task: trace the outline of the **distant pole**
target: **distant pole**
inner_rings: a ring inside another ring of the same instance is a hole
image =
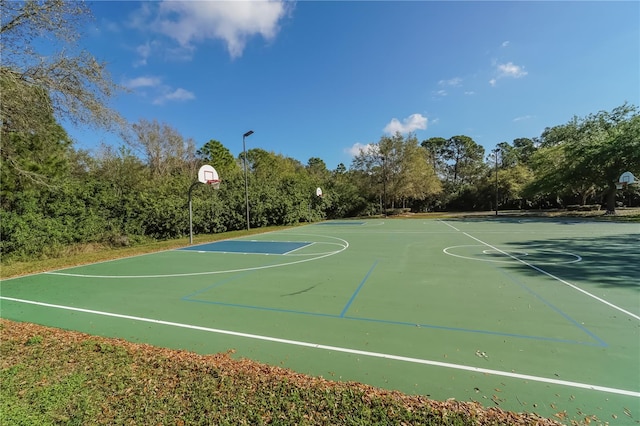
[[[252,130],[250,130],[243,134],[243,160],[245,180],[245,193],[246,215],[246,226],[248,231],[250,228],[249,201],[248,200],[248,185],[247,162],[246,150],[245,139],[254,133]]]
[[[383,154],[383,156],[381,156],[383,169],[383,216],[386,217],[386,158]]]
[[[495,165],[495,211],[496,217],[498,214],[498,201],[499,197],[498,188],[498,154],[501,150],[499,148],[495,148],[492,152],[494,153]]]
[[[188,191],[188,195],[189,217],[189,226],[190,230],[189,237],[189,245],[193,244],[193,236],[192,205],[192,192],[193,188],[199,184],[201,182],[194,182],[190,187]]]

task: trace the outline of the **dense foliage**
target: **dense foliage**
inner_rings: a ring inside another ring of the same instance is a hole
[[[512,144],[504,143],[485,160],[483,148],[466,136],[457,136],[448,140],[425,140],[420,146],[413,135],[385,137],[356,156],[349,170],[342,165],[330,171],[321,158],[310,158],[307,164],[257,148],[247,151],[250,227],[288,225],[325,219],[379,214],[399,211],[456,210],[491,210],[497,202],[500,209],[554,207],[604,203],[611,194],[626,204],[638,204],[638,190],[616,191],[614,185],[621,170],[631,169],[638,176],[640,148],[637,136],[640,118],[635,113],[609,129],[581,139],[560,139],[556,136],[565,126],[548,129],[540,140],[520,139]],[[194,233],[212,233],[243,229],[246,225],[244,176],[241,156],[235,159],[220,141],[210,140],[196,152],[193,141],[186,141],[166,124],[151,126],[147,133],[119,148],[103,147],[95,154],[75,150],[64,130],[52,120],[46,134],[3,133],[0,226],[3,260],[20,259],[58,255],[65,246],[81,244],[128,245],[147,240],[176,238],[189,234],[188,192],[202,164],[211,163],[220,171],[223,182],[218,192],[205,185],[196,185],[192,192]],[[171,139],[153,147],[146,141],[163,141],[163,137]],[[316,196],[316,187],[323,188],[323,197]]]

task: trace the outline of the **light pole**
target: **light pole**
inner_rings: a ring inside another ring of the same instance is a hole
[[[383,170],[383,216],[386,217],[386,182],[387,178],[386,173],[386,158],[383,154],[381,157]]]
[[[245,193],[246,215],[246,221],[247,231],[250,227],[249,218],[250,220],[249,212],[248,189],[247,161],[246,151],[245,138],[255,133],[251,130],[250,130],[243,134],[243,160],[245,180]]]
[[[495,210],[496,217],[498,214],[498,198],[499,200],[498,193],[498,154],[500,151],[499,147],[491,151],[494,153],[495,165],[495,201],[496,205],[495,206]]]

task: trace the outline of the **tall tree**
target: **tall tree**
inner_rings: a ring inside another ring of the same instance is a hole
[[[444,158],[448,161],[449,174],[449,180],[455,184],[469,184],[474,182],[481,174],[483,170],[484,148],[469,137],[464,135],[459,135],[448,138],[444,151]]]
[[[402,154],[401,167],[399,171],[397,191],[396,195],[402,202],[404,207],[406,202],[415,201],[423,201],[441,191],[441,185],[431,161],[429,153],[418,144],[417,138],[413,135],[408,135],[404,140],[401,146]]]
[[[320,158],[316,157],[312,157],[308,160],[306,168],[309,173],[314,179],[320,183],[323,183],[327,179],[330,174],[325,162]]]
[[[373,189],[385,206],[399,204],[403,205],[408,201],[423,200],[440,191],[440,186],[426,150],[419,146],[417,138],[412,134],[404,137],[399,132],[392,136],[383,136],[377,144],[372,144],[355,156],[352,165],[353,169],[363,172],[370,180],[369,187]]]
[[[156,120],[150,121],[142,118],[131,126],[132,133],[124,133],[124,138],[129,144],[144,155],[150,168],[152,176],[165,176],[176,171],[183,172],[190,175],[195,174],[196,160],[195,145],[193,139],[185,139],[177,130],[166,123],[160,123]]]
[[[2,197],[1,207],[7,209],[11,209],[12,202],[18,192],[22,192],[28,189],[33,189],[37,191],[44,187],[50,188],[58,184],[60,180],[65,177],[69,168],[69,158],[72,153],[72,144],[71,140],[63,128],[50,117],[47,127],[43,127],[38,133],[20,132],[11,132],[3,135],[0,150],[0,193]]]
[[[51,168],[33,167],[34,163],[27,165],[29,158],[48,156],[47,164],[53,159],[54,155],[69,146],[68,142],[54,135],[60,132],[57,122],[64,120],[73,123],[112,128],[123,121],[117,113],[108,106],[107,101],[120,87],[113,82],[104,63],[100,63],[87,51],[75,49],[83,26],[91,17],[89,9],[82,1],[46,0],[30,0],[22,1],[0,0],[1,19],[0,24],[0,50],[2,54],[2,63],[0,67],[0,88],[2,95],[0,106],[0,137],[2,141],[2,167],[10,169],[2,173],[10,180],[28,179],[46,185],[54,175]],[[24,153],[24,143],[31,143],[31,151],[26,158],[20,158]],[[50,144],[35,143],[38,138],[50,138]],[[37,153],[38,148],[46,151]]]
[[[422,142],[421,145],[429,154],[429,156],[432,166],[440,178],[444,179],[446,171],[445,149],[447,145],[447,139],[440,137],[432,137]]]
[[[515,155],[519,164],[528,165],[532,156],[535,152],[537,148],[535,143],[532,139],[526,138],[518,138],[514,139],[512,144]]]
[[[601,191],[606,201],[607,213],[611,214],[615,213],[616,189],[616,182],[622,172],[630,171],[635,174],[640,172],[640,115],[636,106],[625,103],[609,112],[603,111],[581,118],[575,117],[566,124],[546,129],[543,133],[541,147],[534,157],[535,180],[529,189],[533,191],[566,191],[572,188],[583,196],[588,192]]]
[[[334,171],[334,174],[338,175],[345,174],[347,171],[347,169],[344,163],[339,163]]]
[[[97,60],[87,51],[74,49],[81,35],[81,29],[91,18],[90,10],[83,1],[45,0],[28,0],[24,1],[0,0],[0,7],[3,16],[0,26],[0,50],[2,54],[2,65],[0,75],[3,85],[3,100],[0,109],[3,131],[29,131],[37,133],[46,126],[41,114],[31,114],[35,104],[24,101],[34,99],[34,87],[40,99],[37,107],[47,107],[42,111],[52,111],[57,119],[64,119],[74,123],[95,125],[110,128],[116,123],[122,123],[119,115],[108,107],[107,101],[120,87],[113,82],[105,64]],[[38,51],[45,45],[47,52]]]
[[[218,140],[211,139],[201,148],[197,151],[197,155],[205,162],[211,164],[219,173],[224,179],[228,179],[232,175],[239,173],[240,171],[238,164],[228,148],[227,148]]]

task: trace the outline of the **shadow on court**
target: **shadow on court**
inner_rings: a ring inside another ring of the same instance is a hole
[[[545,271],[565,279],[592,283],[602,288],[620,287],[640,291],[640,234],[626,235],[560,238],[556,239],[539,239],[506,243],[505,246],[513,246],[520,250],[531,250],[550,249],[556,251],[576,254],[582,257],[581,262],[575,263],[544,265],[540,267]],[[513,264],[511,268],[517,268],[522,273],[539,276],[540,272],[520,264]]]

